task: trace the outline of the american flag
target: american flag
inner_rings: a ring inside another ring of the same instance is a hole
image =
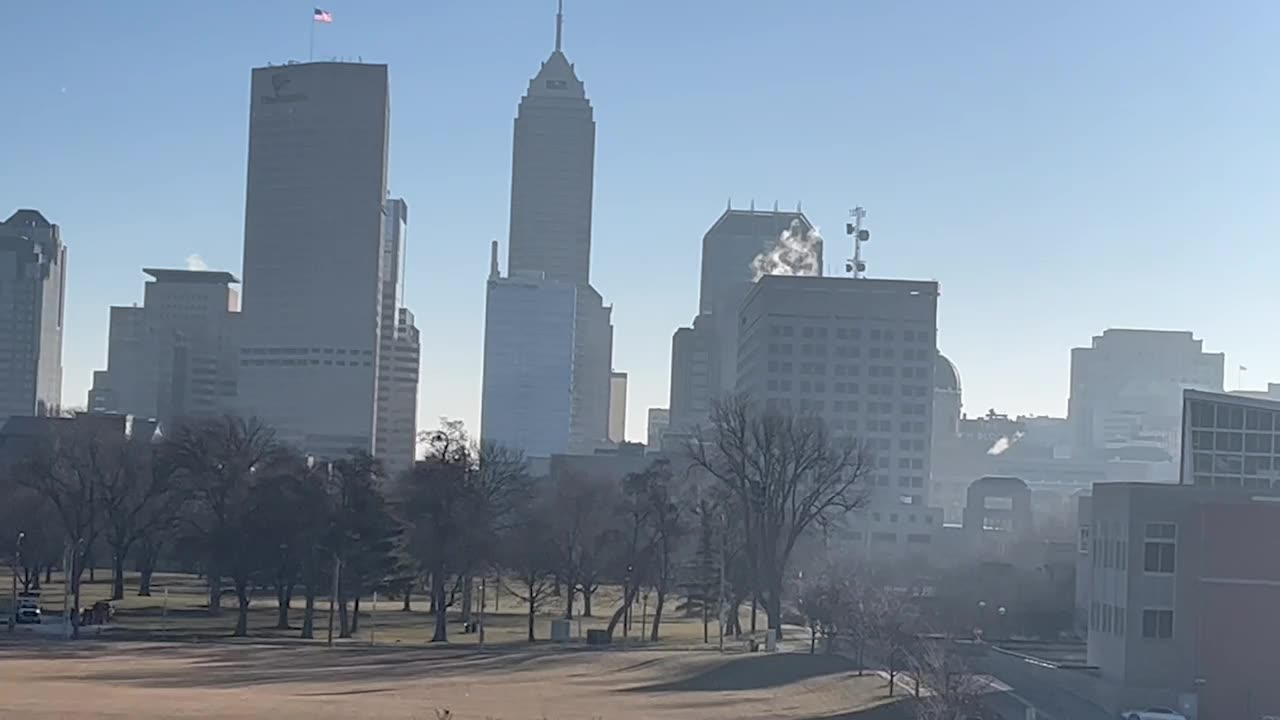
[[[329,23],[333,23],[333,18],[332,13],[319,8],[315,8],[313,18],[314,22]]]

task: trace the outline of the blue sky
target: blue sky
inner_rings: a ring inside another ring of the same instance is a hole
[[[962,372],[967,411],[1065,413],[1070,349],[1110,326],[1192,329],[1211,350],[1228,352],[1228,387],[1243,363],[1245,386],[1280,380],[1280,339],[1273,334],[1280,230],[1280,5],[1262,0],[1219,3],[994,0],[974,3],[852,0],[568,0],[564,45],[595,105],[598,135],[592,281],[614,307],[616,367],[631,372],[628,435],[642,439],[645,408],[666,405],[671,332],[696,310],[700,238],[727,204],[796,205],[828,233],[828,258],[843,256],[841,224],[853,203],[868,207],[870,274],[941,281],[939,345]],[[0,120],[0,212],[35,206],[60,225],[69,250],[64,400],[81,405],[93,370],[105,365],[107,306],[141,301],[144,266],[176,266],[195,253],[214,269],[240,270],[250,67],[306,57],[312,3],[293,0],[133,0],[121,3],[15,0],[7,4],[0,77],[6,98]],[[316,58],[339,56],[389,63],[392,87],[391,190],[410,203],[407,304],[416,312],[424,343],[420,415],[426,425],[445,415],[475,423],[478,415],[484,285],[490,239],[506,240],[512,121],[520,97],[553,43],[554,0],[324,0],[336,22],[316,28]]]

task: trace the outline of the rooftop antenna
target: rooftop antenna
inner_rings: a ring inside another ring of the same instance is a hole
[[[490,279],[496,279],[500,276],[498,253],[499,244],[497,240],[492,240],[491,245]]]
[[[866,214],[865,208],[858,206],[848,212],[853,222],[846,222],[846,234],[853,238],[854,248],[854,256],[846,262],[846,272],[851,273],[853,278],[861,278],[865,276],[866,265],[861,256],[861,247],[863,243],[868,241],[870,237],[869,231],[862,228],[862,221]]]
[[[558,0],[558,9],[556,19],[556,30],[555,51],[560,53],[562,46],[563,12],[563,0]]]

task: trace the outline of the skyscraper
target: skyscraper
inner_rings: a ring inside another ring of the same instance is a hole
[[[611,373],[610,386],[608,439],[614,443],[621,443],[625,441],[626,428],[627,396],[628,375],[624,372],[615,371]]]
[[[493,251],[487,295],[481,437],[518,448],[535,457],[568,452],[588,452],[608,443],[612,336],[611,309],[589,282],[595,127],[585,89],[562,51],[563,12],[557,14],[555,48],[532,81],[520,104],[514,127],[511,204],[507,276],[499,274],[496,245]]]
[[[275,427],[281,439],[317,456],[336,456],[354,449],[373,450],[382,311],[382,222],[387,183],[389,96],[386,65],[316,62],[253,69],[245,220],[243,334],[239,396],[243,413],[256,415]]]
[[[107,371],[95,372],[89,399],[90,411],[120,413],[158,420],[163,427],[188,418],[216,415],[234,410],[240,360],[238,350],[239,296],[230,286],[239,281],[227,272],[164,269],[143,269],[153,279],[145,285],[143,306],[110,307]]]
[[[37,210],[20,209],[0,225],[0,422],[11,416],[29,416],[55,413],[61,404],[62,358],[66,257],[66,250],[61,241],[59,226],[51,223]]]
[[[407,203],[402,199],[387,199],[383,209],[381,274],[382,294],[377,391],[377,424],[374,454],[381,459],[386,470],[393,476],[411,466],[416,454],[416,414],[420,358],[419,337],[412,312],[403,307],[403,285],[407,232]]]
[[[589,283],[594,160],[595,125],[591,106],[582,83],[562,51],[563,12],[557,13],[555,48],[531,82],[521,102],[514,124],[514,132],[507,274],[520,275],[530,271],[545,273],[548,279],[581,284]]]
[[[768,410],[821,417],[835,439],[845,438],[862,443],[870,462],[866,481],[871,489],[869,510],[862,518],[862,538],[885,550],[926,545],[941,523],[941,511],[928,507],[934,374],[938,356],[935,337],[938,285],[934,282],[835,277],[769,276],[756,283],[741,308],[736,389]]]
[[[738,314],[755,278],[753,260],[776,245],[781,235],[797,223],[799,232],[807,233],[814,228],[801,212],[742,210],[729,207],[705,234],[702,242],[701,277],[698,314],[691,326],[678,329],[673,337],[669,407],[671,429],[684,433],[705,422],[712,403],[735,388],[738,336]],[[817,244],[816,273],[821,274],[822,247]]]
[[[1073,457],[1142,462],[1148,469],[1147,479],[1176,483],[1181,433],[1182,394],[1184,389],[1223,391],[1224,354],[1203,352],[1203,341],[1194,338],[1191,332],[1124,329],[1110,329],[1092,339],[1091,347],[1072,349],[1068,416],[1073,435]]]

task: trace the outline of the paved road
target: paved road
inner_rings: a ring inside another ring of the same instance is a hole
[[[1016,658],[993,652],[987,656],[974,661],[975,669],[995,678],[1010,689],[1006,692],[994,694],[988,703],[993,709],[1008,718],[1020,720],[1025,716],[1025,703],[1034,706],[1043,718],[1050,720],[1115,720],[1116,716],[1066,689],[1059,683],[1054,682],[1054,674],[1074,671],[1043,668]]]

